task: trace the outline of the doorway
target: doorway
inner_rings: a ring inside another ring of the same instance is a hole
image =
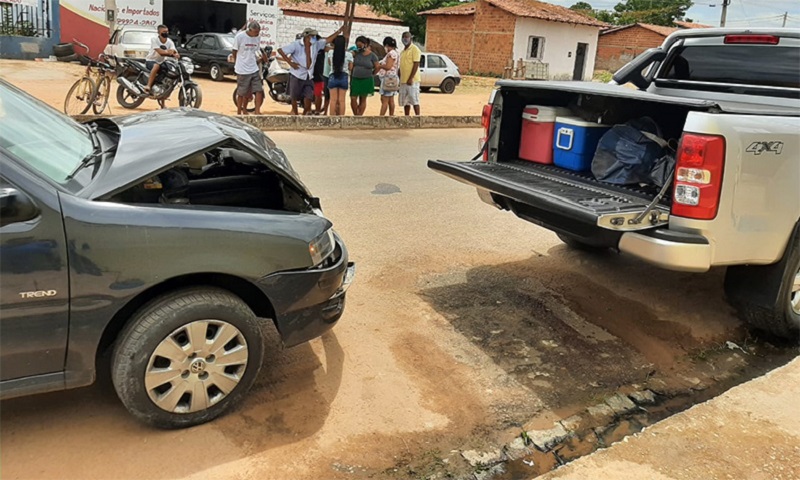
[[[576,50],[575,61],[573,75],[573,80],[582,81],[584,76],[586,57],[587,56],[588,44],[586,43],[578,43]]]
[[[247,20],[247,4],[199,0],[164,0],[164,23],[174,35],[180,30],[180,43],[176,41],[179,45],[185,43],[187,37],[194,34],[206,32],[221,33],[228,33],[233,28],[240,29]]]

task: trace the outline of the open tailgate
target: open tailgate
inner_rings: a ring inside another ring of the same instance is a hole
[[[618,231],[633,231],[659,227],[669,222],[669,207],[662,204],[651,205],[655,196],[619,186],[600,184],[592,179],[549,166],[520,161],[497,163],[475,162],[456,162],[429,160],[429,168],[461,182],[539,209],[583,223]]]

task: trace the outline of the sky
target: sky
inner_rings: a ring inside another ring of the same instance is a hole
[[[781,27],[783,20],[783,14],[788,11],[787,27],[800,28],[800,0],[733,0],[728,7],[726,27]],[[694,6],[688,10],[687,16],[696,22],[719,27],[722,0],[694,0]],[[596,9],[611,9],[621,0],[584,0]],[[543,0],[552,3],[568,7],[574,4],[578,0]],[[652,0],[654,7],[658,6],[659,0]]]

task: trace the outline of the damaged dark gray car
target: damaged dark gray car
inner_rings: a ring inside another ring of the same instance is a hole
[[[97,357],[111,351],[113,384],[124,405],[139,419],[162,428],[186,427],[212,420],[242,399],[257,377],[263,358],[263,323],[272,319],[285,346],[299,345],[328,331],[344,313],[345,293],[355,273],[346,248],[282,152],[264,133],[229,117],[191,110],[168,110],[78,124],[7,83],[0,81],[0,158],[1,246],[0,397],[5,398],[83,386],[95,381]]]

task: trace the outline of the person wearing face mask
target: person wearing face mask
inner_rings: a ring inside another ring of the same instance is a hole
[[[404,107],[405,116],[410,116],[410,110],[413,105],[415,115],[420,116],[420,100],[419,102],[421,76],[419,72],[419,68],[421,57],[421,51],[413,42],[413,37],[409,31],[402,34],[402,42],[405,48],[400,56],[400,80],[399,105]]]
[[[151,71],[145,91],[149,92],[153,85],[162,63],[168,57],[180,58],[174,43],[169,37],[169,29],[164,25],[158,25],[158,36],[151,40],[151,47],[146,59],[146,67]]]
[[[351,105],[353,115],[358,116],[363,116],[367,107],[367,97],[373,96],[375,88],[374,76],[379,70],[379,57],[370,49],[370,40],[364,36],[359,36],[356,40],[357,51],[354,54],[354,60],[350,67],[351,71],[351,83],[350,87]]]

